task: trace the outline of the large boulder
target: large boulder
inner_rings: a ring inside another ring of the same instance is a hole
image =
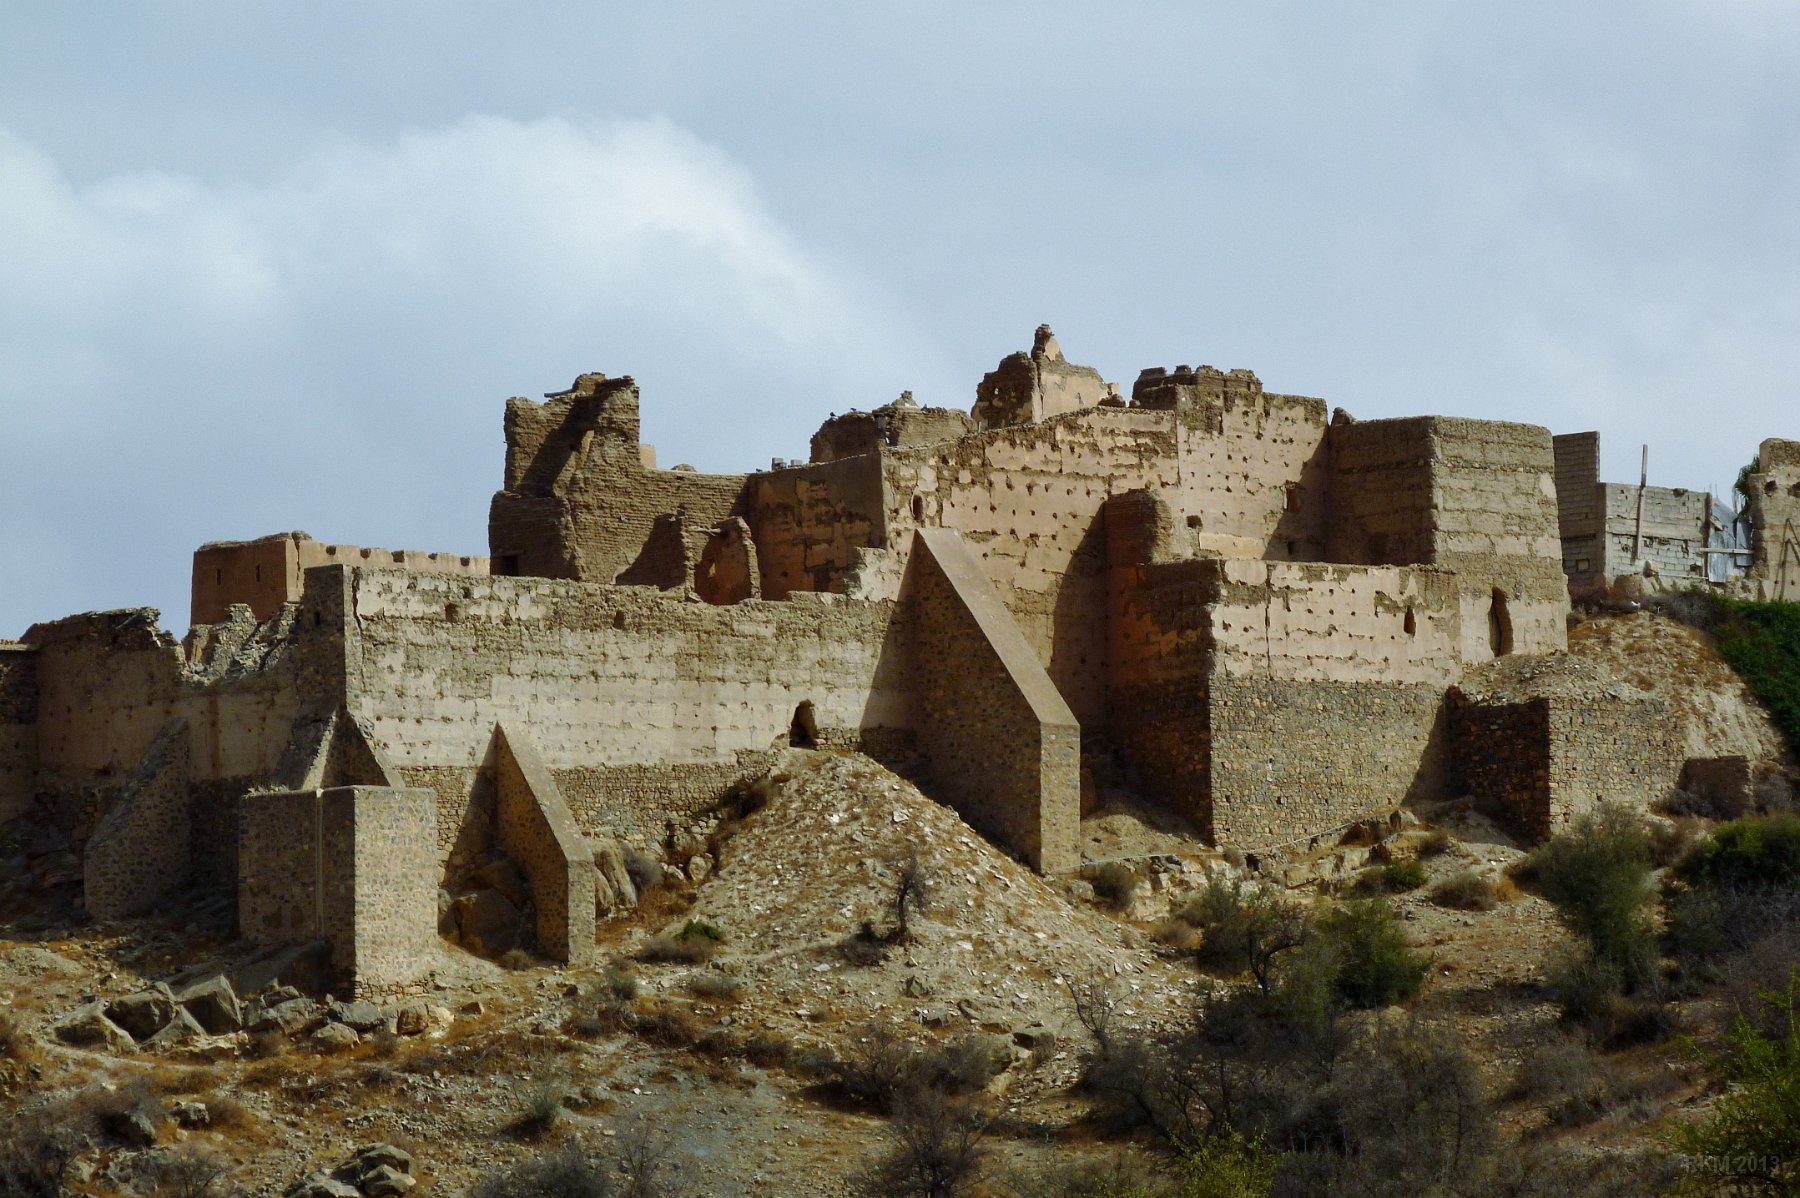
[[[140,1048],[151,1051],[162,1051],[188,1043],[207,1034],[206,1029],[183,1007],[177,1006],[170,1020],[147,1039],[140,1041]]]
[[[334,999],[327,1003],[325,1014],[329,1021],[346,1026],[358,1033],[370,1033],[384,1027],[387,1021],[386,1015],[375,1005],[364,1001],[343,1002]]]
[[[146,1040],[167,1025],[174,1016],[178,1003],[165,985],[157,984],[144,990],[112,1000],[106,1004],[106,1016],[138,1041]]]
[[[599,874],[613,893],[619,906],[634,907],[640,898],[627,867],[623,853],[617,842],[609,837],[597,837],[590,840],[594,863]]]
[[[460,940],[464,947],[483,956],[498,957],[511,949],[521,947],[525,932],[523,916],[520,909],[495,889],[484,889],[460,896],[455,901],[453,909]]]
[[[522,908],[532,899],[529,884],[518,866],[509,858],[499,858],[483,865],[470,875],[470,881],[476,888],[496,890],[517,908]]]
[[[134,1039],[107,1016],[105,1002],[93,1000],[76,1008],[53,1026],[52,1033],[62,1042],[81,1047],[101,1047],[119,1051],[131,1050],[135,1044]]]
[[[241,1005],[228,979],[221,975],[212,975],[185,987],[175,993],[175,999],[210,1035],[221,1035],[241,1030],[243,1022]]]
[[[256,1033],[276,1031],[292,1036],[305,1031],[320,1021],[322,1017],[322,1010],[318,1003],[304,996],[299,996],[261,1007],[254,1015],[248,1025],[248,1030]]]

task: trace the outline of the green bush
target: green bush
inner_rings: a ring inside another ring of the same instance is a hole
[[[1689,852],[1676,868],[1676,876],[1687,884],[1714,889],[1740,889],[1800,886],[1800,815],[1785,811],[1774,815],[1746,817],[1721,826]]]
[[[1317,933],[1322,942],[1329,945],[1337,963],[1332,985],[1340,998],[1351,1008],[1369,1009],[1392,1005],[1417,994],[1429,966],[1429,958],[1410,949],[1391,907],[1381,900],[1355,901],[1321,919]]]
[[[1418,860],[1405,859],[1374,867],[1359,876],[1356,887],[1357,893],[1370,894],[1393,894],[1409,892],[1423,886],[1427,880],[1426,870]]]
[[[1800,754],[1800,604],[1781,602],[1748,602],[1712,596],[1714,622],[1712,629],[1722,655],[1767,709],[1793,750]]]
[[[1476,871],[1466,869],[1440,882],[1431,890],[1430,898],[1436,905],[1453,909],[1472,911],[1491,911],[1498,905],[1499,900],[1494,883]]]
[[[1539,890],[1556,908],[1565,925],[1587,942],[1595,959],[1617,973],[1626,992],[1654,977],[1657,957],[1652,911],[1653,890],[1650,835],[1639,818],[1621,808],[1607,807],[1578,819],[1570,828],[1533,852],[1529,864]]]
[[[1733,1193],[1783,1195],[1800,1192],[1800,1023],[1793,1016],[1800,999],[1800,970],[1791,973],[1785,994],[1764,995],[1764,1004],[1783,1009],[1784,1018],[1772,1021],[1780,1030],[1772,1033],[1765,1022],[1740,1014],[1734,1022],[1723,1056],[1713,1064],[1730,1086],[1702,1121],[1677,1127],[1671,1135],[1672,1144],[1691,1164],[1679,1194]]]
[[[1201,933],[1203,938],[1197,956],[1201,966],[1230,973],[1250,972],[1265,993],[1274,989],[1273,967],[1277,957],[1304,944],[1311,934],[1310,913],[1268,888],[1236,881],[1210,880],[1179,915]]]

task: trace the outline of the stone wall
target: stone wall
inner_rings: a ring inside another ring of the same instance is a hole
[[[1450,725],[1455,785],[1508,819],[1522,835],[1534,840],[1546,839],[1577,817],[1607,803],[1645,809],[1661,801],[1680,783],[1685,757],[1681,741],[1665,704],[1651,698],[1566,694],[1498,700],[1472,698],[1459,691],[1452,694]]]
[[[960,410],[937,407],[919,407],[907,391],[897,401],[868,412],[854,411],[830,417],[811,438],[810,461],[815,464],[875,453],[891,448],[914,448],[958,439],[973,430],[974,425],[968,414]]]
[[[725,607],[679,602],[640,588],[589,586],[534,578],[467,579],[371,570],[309,573],[309,590],[343,588],[354,616],[348,645],[349,703],[411,785],[428,769],[438,781],[448,843],[454,843],[495,725],[503,721],[529,728],[539,754],[560,785],[570,784],[570,771],[592,771],[595,784],[605,784],[608,769],[630,767],[644,780],[645,821],[692,798],[685,792],[661,796],[654,790],[667,767],[700,767],[709,780],[728,776],[741,755],[786,745],[798,705],[809,702],[822,740],[846,744],[902,740],[912,721],[902,630],[894,604],[855,603],[832,595],[798,595],[786,602],[749,601]],[[580,783],[565,792],[580,820],[604,808]]]
[[[496,794],[496,838],[501,851],[521,868],[529,884],[535,911],[537,947],[544,956],[574,965],[590,964],[595,954],[596,877],[593,852],[552,777],[521,729],[496,728],[494,755]]]
[[[368,787],[342,787],[321,791],[254,794],[245,799],[240,826],[239,930],[245,937],[261,943],[302,942],[322,938],[330,941],[329,964],[332,990],[355,997],[388,995],[425,975],[437,958],[437,868],[434,796],[429,791]]]
[[[39,763],[37,718],[38,698],[36,651],[12,642],[0,642],[0,824],[30,810],[36,790],[36,775]]]
[[[1702,583],[1706,576],[1706,555],[1701,551],[1708,545],[1708,526],[1712,506],[1710,494],[1695,491],[1617,484],[1601,484],[1604,519],[1598,577],[1609,581],[1621,574],[1642,572],[1647,563],[1667,581]]]
[[[1760,444],[1757,470],[1750,478],[1749,512],[1753,528],[1753,564],[1750,575],[1766,598],[1800,601],[1800,441],[1769,439]]]
[[[1307,838],[1440,790],[1443,765],[1442,695],[1459,668],[1460,604],[1453,576],[1435,570],[1215,559],[1134,564],[1116,559],[1112,572],[1111,733],[1138,779],[1196,819],[1217,845],[1258,849]],[[1109,527],[1125,535],[1126,511],[1119,503],[1108,508]]]
[[[1030,864],[1047,874],[1074,870],[1080,863],[1080,727],[1018,630],[974,555],[954,532],[919,530],[912,555],[913,656],[920,741],[930,763],[933,790],[982,832],[1021,853]]]
[[[83,862],[83,902],[89,914],[99,920],[114,920],[143,914],[153,909],[166,895],[185,886],[191,878],[195,827],[190,812],[188,734],[185,720],[174,719],[159,732],[134,775],[87,841]]]
[[[1043,324],[1036,329],[1032,351],[1011,354],[981,380],[970,416],[976,428],[991,429],[1043,420],[1091,407],[1117,393],[1094,368],[1067,362],[1049,326]]]

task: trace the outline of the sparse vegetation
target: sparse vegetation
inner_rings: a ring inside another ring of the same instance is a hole
[[[1429,859],[1444,855],[1452,851],[1455,845],[1455,839],[1446,829],[1435,828],[1420,843],[1417,854],[1420,859]]]
[[[691,978],[688,983],[688,990],[697,997],[723,1001],[733,1001],[743,993],[744,981],[739,975],[725,972],[706,972]]]
[[[672,931],[666,930],[651,938],[638,953],[638,959],[648,962],[673,962],[691,964],[700,964],[709,961],[723,945],[726,939],[724,932],[714,924],[700,919],[689,919],[678,929]]]
[[[1747,1194],[1790,1195],[1800,1190],[1800,1021],[1795,1018],[1800,1001],[1800,970],[1792,966],[1785,991],[1763,995],[1759,1003],[1776,1017],[1759,1019],[1751,1012],[1740,1012],[1733,1022],[1722,1053],[1711,1063],[1728,1087],[1701,1121],[1678,1126],[1671,1134],[1672,1145],[1693,1163],[1679,1187],[1680,1194]]]
[[[1421,887],[1427,882],[1427,875],[1422,863],[1413,859],[1401,859],[1370,868],[1358,877],[1355,889],[1359,893],[1369,895],[1406,893]]]
[[[1232,975],[1248,971],[1266,994],[1274,988],[1273,970],[1278,957],[1303,945],[1311,933],[1311,916],[1291,900],[1265,887],[1234,881],[1215,879],[1209,881],[1181,913],[1182,918],[1201,932],[1202,940],[1198,956],[1203,966]]]
[[[568,1083],[559,1077],[547,1077],[531,1081],[524,1086],[520,1095],[520,1111],[509,1128],[515,1134],[526,1136],[542,1136],[560,1123],[566,1112],[565,1104],[570,1094]]]
[[[1582,817],[1531,855],[1531,875],[1541,892],[1556,907],[1559,917],[1584,943],[1584,953],[1558,961],[1551,969],[1552,989],[1570,1019],[1617,1019],[1624,1011],[1614,999],[1630,994],[1656,994],[1660,983],[1659,957],[1654,926],[1651,839],[1640,818],[1622,809],[1608,806]]]

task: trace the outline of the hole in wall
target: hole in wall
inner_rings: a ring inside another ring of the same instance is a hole
[[[911,509],[912,517],[915,523],[922,522],[924,514],[924,503],[921,495],[914,494],[911,499]]]
[[[796,708],[790,724],[788,742],[790,747],[811,749],[817,747],[817,733],[812,701],[803,701]]]
[[[1414,609],[1410,606],[1405,609],[1403,624],[1403,629],[1406,635],[1411,636],[1416,635],[1417,624]]]
[[[1509,655],[1513,650],[1513,629],[1506,596],[1498,587],[1492,593],[1488,615],[1489,645],[1494,657]]]

